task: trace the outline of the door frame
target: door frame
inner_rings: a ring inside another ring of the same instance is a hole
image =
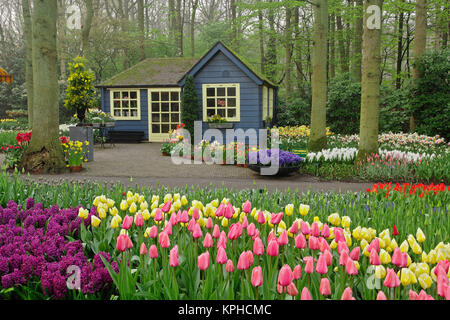
[[[152,92],[179,92],[179,122],[176,124],[181,124],[182,92],[181,87],[160,87],[158,88],[151,88],[147,89],[148,97],[148,136],[149,142],[163,142],[169,139],[169,133],[162,133],[152,134],[153,117],[152,104],[153,103],[152,98]],[[169,125],[169,127],[172,123],[171,119],[169,115]],[[161,117],[161,107],[159,113]],[[169,111],[170,115],[173,112]],[[169,105],[171,102],[169,98]],[[162,101],[157,101],[160,102]]]

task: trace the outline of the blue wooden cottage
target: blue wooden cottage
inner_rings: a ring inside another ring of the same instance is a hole
[[[161,142],[168,138],[168,132],[181,123],[182,105],[182,90],[187,75],[193,75],[199,100],[199,120],[203,121],[203,131],[208,128],[207,119],[217,113],[229,122],[233,123],[235,129],[264,128],[263,121],[268,117],[273,118],[276,107],[278,87],[268,80],[243,61],[240,57],[222,43],[219,42],[200,59],[184,58],[152,58],[143,61],[97,86],[101,91],[101,106],[103,111],[110,113],[116,120],[115,131],[137,131],[144,132],[145,139],[151,142]]]

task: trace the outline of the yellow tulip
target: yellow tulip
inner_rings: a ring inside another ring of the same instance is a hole
[[[408,251],[409,250],[409,246],[407,241],[405,239],[400,246],[400,249],[402,253],[404,253]]]
[[[351,247],[352,243],[352,239],[350,234],[344,231],[344,236],[346,243],[348,247]]]
[[[101,220],[97,217],[94,215],[92,215],[91,218],[91,224],[94,228],[98,228],[98,227],[100,224]]]
[[[416,276],[418,277],[423,274],[429,274],[430,269],[427,263],[422,262],[422,263],[417,263],[414,271]]]
[[[380,255],[379,255],[381,263],[383,264],[387,264],[391,262],[391,257],[387,251],[383,249],[380,249]]]
[[[420,254],[422,253],[422,249],[418,243],[416,242],[414,242],[412,246],[412,250],[414,254]]]
[[[120,235],[128,235],[128,231],[124,229],[123,228],[120,232]]]
[[[103,208],[98,208],[98,214],[100,219],[105,219],[106,217],[106,210],[102,207]]]
[[[411,234],[409,234],[407,238],[408,243],[411,248],[416,241],[413,235]]]
[[[211,204],[214,208],[218,208],[219,204],[219,200],[217,199],[216,199],[212,201]]]
[[[179,193],[176,193],[175,195],[174,193],[173,200],[175,202],[180,199],[181,195]]]
[[[427,262],[432,264],[436,264],[437,262],[437,252],[434,250],[430,250],[429,254],[428,252]]]
[[[306,216],[309,213],[310,207],[309,205],[301,204],[300,203],[299,210],[299,211],[302,216]]]
[[[367,241],[368,240],[362,239],[360,243],[360,246],[363,251],[368,245],[369,245]]]
[[[392,250],[393,250],[398,247],[398,245],[395,239],[391,239],[393,240],[389,243],[391,244],[389,245]]]
[[[111,228],[114,229],[118,228],[120,223],[119,224],[119,220],[115,217],[119,217],[118,216],[114,216],[111,221]]]
[[[411,272],[410,270],[406,268],[402,268],[401,271],[400,279],[401,283],[403,286],[407,286],[407,285],[411,284]]]
[[[172,198],[172,194],[166,194],[164,198],[164,203],[166,203],[170,201],[172,201],[173,197]]]
[[[129,211],[131,214],[135,214],[137,210],[137,207],[135,202],[132,202],[129,208]]]
[[[200,218],[199,220],[198,218],[198,223],[200,226],[201,227],[205,227],[206,223],[206,219],[202,218]]]
[[[111,199],[107,199],[107,203],[106,201],[108,208],[110,208],[114,207],[115,203],[115,201]]]
[[[376,233],[377,234],[375,229],[371,228],[368,228],[368,232],[369,234],[370,240],[367,241],[370,241],[371,240],[376,237]]]
[[[384,279],[384,278],[386,275],[386,270],[384,266],[382,265],[377,265],[375,268],[375,277],[379,279]]]
[[[330,248],[334,250],[335,249],[339,246],[338,245],[335,240],[332,240],[330,244]]]
[[[329,221],[332,225],[336,226],[339,226],[341,222],[341,220],[338,213],[335,213],[331,214],[328,218],[328,223]]]
[[[289,216],[291,216],[293,214],[294,210],[294,206],[293,204],[289,204],[285,206],[285,210],[284,210],[286,215]]]
[[[93,204],[94,206],[98,206],[98,205],[100,202],[100,197],[98,196],[94,199]]]
[[[159,202],[159,196],[153,195],[152,198],[151,203],[152,201],[152,205],[154,202]]]
[[[359,226],[358,226],[354,229],[353,230],[352,234],[355,239],[359,241],[362,239],[361,231],[361,227]]]
[[[118,209],[115,207],[111,208],[109,210],[110,215],[114,216],[118,215]]]
[[[144,209],[142,212],[142,216],[145,221],[147,221],[151,218],[150,213],[148,209]]]
[[[418,281],[420,285],[424,290],[428,289],[432,285],[433,281],[431,277],[427,274],[426,275],[425,273],[418,276]]]
[[[224,228],[228,227],[228,219],[227,218],[223,218],[221,223],[222,227],[226,227]]]
[[[86,220],[88,218],[89,212],[87,209],[81,208],[80,208],[78,213],[78,217],[80,217],[84,220]]]
[[[182,196],[180,201],[182,206],[186,206],[188,202],[187,198],[185,197],[187,196],[182,195],[184,196]]]
[[[279,228],[282,230],[285,230],[286,229],[286,225],[284,221],[282,219],[279,224]]]
[[[144,210],[148,209],[148,205],[147,201],[144,200],[144,201],[140,203],[140,209],[143,210]]]
[[[421,229],[422,228],[418,228],[416,235],[416,236],[418,242],[423,243],[426,239],[425,235]]]
[[[153,210],[159,207],[159,205],[158,201],[154,201],[156,202],[152,202],[151,209],[152,210]]]
[[[120,208],[122,211],[126,211],[128,209],[128,205],[129,206],[127,201],[126,200],[122,200],[121,205],[120,203]]]
[[[256,208],[253,208],[250,214],[250,216],[255,218],[256,221],[257,219],[257,214],[256,216],[257,210]]]
[[[178,198],[173,204],[172,208],[171,209],[175,210],[173,211],[178,211],[180,209],[182,205],[180,200]]]
[[[342,226],[345,228],[349,228],[351,223],[351,221],[350,217],[346,216],[343,216],[342,219]]]
[[[360,265],[358,261],[354,261],[355,266],[358,271],[360,270]]]

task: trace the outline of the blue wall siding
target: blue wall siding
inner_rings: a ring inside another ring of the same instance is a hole
[[[149,136],[148,123],[148,89],[141,89],[140,92],[141,120],[137,121],[133,120],[129,121],[121,120],[116,121],[116,127],[112,130],[123,131],[145,131],[145,138],[147,141]],[[110,94],[110,89],[102,88],[102,110],[105,112],[110,113],[111,109]]]
[[[223,53],[219,52],[216,56],[209,61],[195,76],[195,84],[199,100],[200,107],[199,114],[199,119],[203,119],[203,95],[202,84],[229,83],[240,83],[240,122],[234,122],[234,129],[242,129],[246,130],[250,128],[258,129],[262,127],[262,100],[262,87],[258,85],[246,75],[229,59]],[[223,71],[229,71],[229,77],[223,78]],[[203,122],[203,132],[208,129],[208,124]]]

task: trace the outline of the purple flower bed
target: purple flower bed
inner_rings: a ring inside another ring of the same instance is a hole
[[[78,217],[78,208],[66,209],[60,209],[56,206],[44,210],[41,203],[35,205],[33,199],[27,199],[26,210],[13,201],[9,201],[6,208],[0,207],[0,269],[1,287],[6,288],[17,286],[26,286],[30,281],[41,282],[43,294],[58,299],[64,298],[68,292],[67,279],[71,275],[67,273],[69,266],[77,266],[81,272],[80,285],[83,294],[94,294],[110,288],[112,284],[112,280],[99,255],[101,253],[109,262],[110,254],[101,252],[94,257],[93,263],[89,262],[83,251],[81,240],[73,241],[67,240],[66,236],[76,237],[83,220]],[[85,221],[87,227],[90,222],[90,216],[97,213],[94,207]],[[115,271],[118,272],[118,264],[113,261],[112,265]]]
[[[271,161],[271,157],[276,155],[278,152],[279,160],[279,167],[286,167],[295,166],[301,163],[304,160],[299,156],[290,152],[285,151],[277,149],[258,150],[260,151],[250,152],[248,155],[248,162],[251,164],[256,164],[269,165]]]

